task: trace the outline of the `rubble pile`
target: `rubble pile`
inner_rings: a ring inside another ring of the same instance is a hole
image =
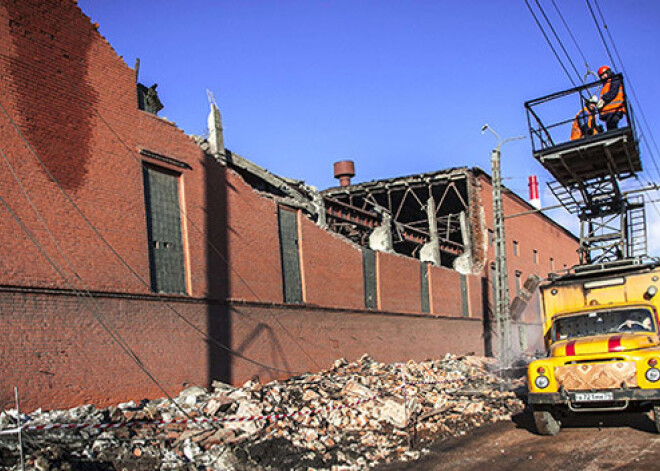
[[[487,423],[509,419],[511,414],[522,410],[523,404],[512,391],[511,382],[507,387],[487,369],[494,366],[490,359],[470,356],[460,357],[448,355],[442,359],[402,365],[379,363],[366,355],[357,361],[337,360],[331,369],[262,385],[256,377],[239,388],[215,381],[211,391],[198,387],[189,387],[172,401],[165,399],[122,404],[100,410],[88,405],[65,411],[36,412],[27,417],[28,425],[78,423],[133,423],[117,428],[99,429],[95,428],[36,430],[23,432],[23,442],[28,468],[41,470],[112,469],[150,470],[157,469],[185,470],[322,469],[343,470],[364,469],[379,463],[418,458],[428,440],[460,435]],[[0,435],[0,467],[19,469],[17,435]],[[226,422],[191,423],[190,419],[267,416],[289,414],[293,417]],[[0,430],[16,427],[16,410],[0,413]],[[187,420],[188,423],[155,424],[150,421]],[[402,366],[406,373],[404,386],[401,372]],[[99,467],[89,468],[90,462]]]

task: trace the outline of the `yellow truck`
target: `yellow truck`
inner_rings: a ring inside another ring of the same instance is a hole
[[[615,263],[577,267],[569,273],[543,283],[540,289],[543,306],[544,331],[547,356],[531,363],[528,368],[528,402],[532,408],[538,433],[545,435],[556,435],[560,430],[563,417],[586,412],[625,411],[652,412],[656,430],[660,434],[660,350],[659,325],[660,295],[657,295],[660,284],[660,262],[646,262],[623,261]]]

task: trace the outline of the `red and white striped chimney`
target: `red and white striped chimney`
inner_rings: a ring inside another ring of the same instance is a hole
[[[536,175],[531,175],[528,180],[529,190],[529,202],[534,208],[539,209],[541,208],[541,203],[539,193],[539,188],[538,179]]]

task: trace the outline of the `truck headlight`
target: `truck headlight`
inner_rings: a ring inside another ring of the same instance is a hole
[[[535,384],[538,388],[543,389],[547,388],[549,384],[549,380],[548,377],[544,376],[538,376],[535,380]],[[658,371],[658,378],[660,378],[660,370],[656,370]]]
[[[651,368],[646,371],[645,376],[648,381],[653,382],[657,382],[660,378],[660,369],[656,368]]]

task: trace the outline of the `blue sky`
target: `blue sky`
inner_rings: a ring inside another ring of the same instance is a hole
[[[522,0],[333,0],[235,0],[175,1],[79,0],[79,4],[130,67],[141,58],[140,81],[148,86],[156,82],[165,108],[162,113],[189,134],[204,134],[208,109],[206,89],[213,91],[222,113],[227,148],[281,175],[301,179],[322,189],[336,184],[332,174],[332,162],[349,158],[356,162],[356,182],[420,173],[458,166],[479,166],[490,172],[489,152],[497,142],[491,134],[481,135],[480,128],[486,121],[504,138],[528,133],[523,102],[571,86]],[[597,1],[656,141],[660,141],[659,118],[653,108],[660,100],[656,71],[660,71],[660,55],[652,51],[660,41],[660,1]],[[610,63],[584,0],[555,0],[593,70]],[[543,186],[551,177],[533,158],[529,139],[504,145],[502,170],[506,185],[525,197],[528,175],[537,174]],[[581,74],[586,71],[583,61],[556,13],[552,0],[539,0]],[[646,146],[641,149],[646,172],[644,180],[660,181]],[[551,216],[575,230],[574,217],[555,210]],[[651,222],[660,220],[660,210],[646,209]],[[542,191],[544,205],[555,204],[546,190]],[[655,252],[660,247],[651,237]]]

